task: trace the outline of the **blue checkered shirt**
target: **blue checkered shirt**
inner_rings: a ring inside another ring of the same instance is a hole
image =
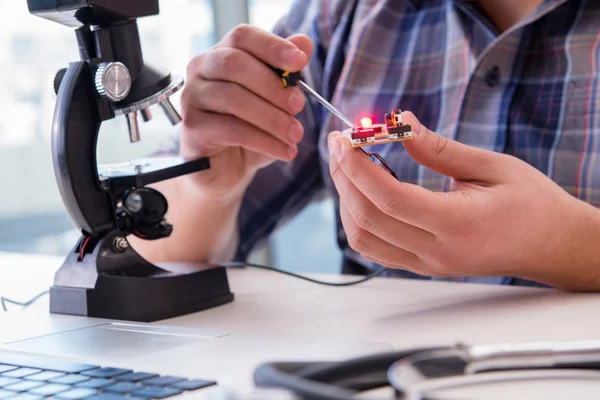
[[[413,111],[422,123],[439,134],[472,146],[510,154],[522,159],[546,174],[575,197],[596,205],[600,204],[600,2],[592,0],[547,0],[533,13],[504,33],[499,33],[474,2],[450,0],[296,0],[289,14],[276,27],[275,32],[284,37],[297,33],[307,34],[315,42],[315,53],[304,73],[307,82],[349,117],[370,116],[376,121],[393,108]],[[259,172],[247,191],[239,216],[240,243],[236,259],[242,260],[275,230],[313,201],[332,196],[336,207],[338,243],[344,255],[344,272],[368,271],[382,267],[363,259],[349,247],[339,216],[338,196],[329,173],[327,137],[331,131],[344,129],[343,125],[312,98],[308,98],[307,107],[298,117],[305,127],[305,137],[300,144],[298,157],[291,163],[275,163]],[[415,163],[398,143],[376,148],[402,181],[412,182],[432,190],[448,190],[449,180]],[[513,285],[533,285],[537,284],[510,277],[465,277],[456,280]],[[422,279],[429,279],[404,271],[392,271],[390,275]]]

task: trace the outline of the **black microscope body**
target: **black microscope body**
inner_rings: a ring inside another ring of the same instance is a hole
[[[209,159],[150,158],[119,166],[98,166],[96,152],[101,123],[122,115],[127,119],[131,143],[140,140],[138,114],[147,122],[152,118],[149,108],[154,105],[160,106],[173,125],[180,123],[181,118],[169,100],[170,96],[183,86],[183,80],[144,62],[136,18],[160,14],[158,0],[27,0],[30,13],[74,28],[81,59],[60,72],[55,76],[54,87],[57,98],[52,129],[52,152],[55,175],[62,199],[72,220],[81,231],[82,236],[57,273],[50,291],[50,312],[55,313],[133,321],[154,321],[178,316],[217,306],[233,300],[224,266],[192,265],[188,274],[173,273],[147,261],[130,246],[126,236],[133,235],[145,240],[157,240],[170,236],[174,228],[166,220],[168,206],[165,196],[146,185],[211,168]]]

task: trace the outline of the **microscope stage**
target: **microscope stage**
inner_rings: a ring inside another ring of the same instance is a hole
[[[108,164],[98,166],[98,172],[99,180],[103,183],[112,182],[113,185],[121,186],[136,187],[147,185],[198,171],[211,168],[209,158],[189,159],[177,156],[173,157],[155,157],[138,159],[122,163]]]

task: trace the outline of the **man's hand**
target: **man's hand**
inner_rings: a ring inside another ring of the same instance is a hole
[[[143,257],[153,262],[176,261],[218,263],[231,260],[237,247],[238,233],[237,219],[243,195],[257,170],[276,160],[288,161],[294,159],[298,151],[297,146],[303,136],[303,127],[295,117],[304,107],[304,97],[298,88],[285,88],[280,78],[269,66],[290,71],[299,71],[305,67],[311,56],[313,45],[308,36],[296,35],[285,39],[251,26],[243,25],[236,28],[211,49],[192,60],[188,67],[187,81],[182,97],[183,128],[180,152],[183,157],[210,157],[211,169],[154,184],[167,197],[169,204],[169,220],[176,228],[169,238],[158,241],[135,240],[132,244]]]
[[[278,76],[269,66],[294,72],[302,70],[310,59],[314,46],[308,36],[298,35],[285,39],[251,26],[241,24],[211,49],[195,58],[188,66],[187,83],[182,95],[183,121],[184,129],[181,138],[181,154],[188,157],[211,156],[211,169],[192,176],[192,186],[201,188],[204,195],[214,199],[241,196],[254,173],[275,160],[289,161],[295,158],[298,144],[303,136],[303,126],[293,117],[304,108],[304,97],[299,88],[285,88]]]
[[[599,212],[591,206],[571,196],[542,173],[517,158],[464,145],[437,135],[421,125],[413,114],[404,113],[405,122],[413,126],[414,140],[403,142],[407,151],[416,162],[439,173],[453,178],[453,189],[448,192],[433,192],[413,184],[398,182],[362,152],[351,147],[348,139],[335,132],[329,136],[330,171],[340,196],[341,218],[352,248],[368,259],[388,267],[408,270],[422,275],[440,277],[477,276],[514,276],[571,289],[600,288],[600,260],[583,245],[585,236],[597,235],[600,228]]]

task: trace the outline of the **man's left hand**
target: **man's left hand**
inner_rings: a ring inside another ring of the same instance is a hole
[[[565,280],[565,274],[577,274],[572,269],[577,261],[582,236],[600,229],[600,213],[593,207],[573,197],[538,170],[515,157],[471,147],[443,137],[427,129],[410,113],[404,113],[404,122],[413,125],[413,139],[403,142],[408,153],[419,164],[453,179],[453,186],[449,192],[434,192],[413,184],[398,181],[361,151],[352,147],[349,140],[336,131],[329,136],[330,172],[340,196],[341,219],[351,247],[366,258],[387,267],[411,271],[422,275],[440,277],[483,276],[514,276],[558,286],[582,286]]]

